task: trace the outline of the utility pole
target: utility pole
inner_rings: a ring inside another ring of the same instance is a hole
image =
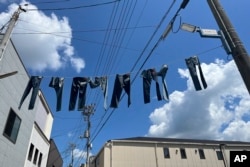
[[[70,144],[71,154],[71,165],[70,163],[69,167],[73,167],[74,159],[74,150],[76,146],[74,143],[72,143]]]
[[[89,155],[91,147],[90,138],[90,129],[91,127],[90,116],[93,115],[95,110],[94,109],[95,105],[94,104],[90,104],[92,105],[85,106],[82,114],[84,115],[85,121],[87,121],[87,129],[84,134],[84,138],[88,139],[87,140],[86,145],[87,149],[86,162],[86,167],[89,167]]]
[[[237,33],[223,9],[223,8],[219,2],[219,0],[207,0],[208,3],[211,10],[220,29],[221,29],[225,36],[225,38],[232,52],[232,56],[235,62],[243,80],[247,89],[250,95],[250,59],[246,50],[243,44],[237,34]]]
[[[10,20],[8,27],[0,43],[0,62],[2,58],[7,45],[10,39],[11,34],[17,21],[19,17],[19,15],[22,11],[25,12],[27,11],[23,9],[22,9],[20,5],[19,8],[15,12]]]

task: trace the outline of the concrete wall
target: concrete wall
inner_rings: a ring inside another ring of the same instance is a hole
[[[106,143],[103,148],[92,162],[90,167],[128,167],[126,166],[135,167],[183,167],[181,166],[190,167],[229,167],[229,156],[230,151],[235,151],[250,150],[250,144],[240,144],[242,143],[227,145],[224,148],[219,145],[221,144],[201,143],[176,143],[138,142],[134,142],[113,141]],[[165,158],[163,148],[169,148],[170,158]],[[217,156],[217,151],[222,151],[224,155],[224,160],[219,160]],[[186,153],[186,159],[181,158],[180,152],[180,148],[184,148]],[[205,159],[200,159],[199,149],[203,150],[205,155]]]
[[[36,124],[34,124],[30,140],[30,145],[33,144],[35,148],[36,151],[36,148],[39,152],[39,157],[42,153],[41,166],[46,166],[49,154],[50,144],[50,136],[52,128],[53,122],[53,117],[51,112],[41,92],[38,93],[36,112],[35,123]],[[38,166],[38,160],[34,163],[35,150],[34,152],[33,150],[32,158],[28,160],[29,153],[29,149],[27,152],[26,158],[25,167],[29,167]]]
[[[45,167],[46,166],[49,152],[50,144],[48,139],[43,136],[43,135],[40,128],[36,125],[38,124],[34,124],[31,137],[30,144],[31,142],[34,146],[34,149],[31,160],[28,160],[29,148],[28,146],[28,148],[26,158],[25,167],[29,167],[38,166],[38,163],[40,154],[42,154],[41,163],[41,167]],[[37,160],[35,164],[34,162],[35,150],[37,149],[38,151]]]
[[[0,79],[0,136],[0,166],[8,167],[13,166],[24,166],[26,155],[27,149],[29,146],[29,142],[34,122],[35,118],[35,110],[28,110],[30,95],[26,98],[20,110],[18,108],[19,102],[29,80],[29,77],[15,49],[10,41],[4,54],[3,58],[0,62],[0,75],[6,73],[14,71],[18,71],[18,74],[11,76],[6,78]],[[16,142],[14,143],[9,140],[3,134],[6,122],[10,109],[11,107],[17,115],[21,118],[21,123],[19,131]]]
[[[63,165],[63,161],[61,156],[53,140],[51,138],[50,143],[50,147],[48,159],[47,163],[47,167],[62,167]]]

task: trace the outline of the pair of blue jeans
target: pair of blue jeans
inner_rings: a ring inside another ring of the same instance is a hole
[[[122,75],[117,74],[116,77],[113,91],[110,107],[113,108],[118,108],[118,106],[122,92],[123,88],[128,96],[128,108],[131,103],[130,92],[130,86],[131,88],[130,81],[130,74],[126,74]]]
[[[104,97],[104,109],[107,110],[107,104],[108,88],[108,78],[106,77],[95,77],[95,80],[94,81],[90,80],[89,82],[90,86],[92,89],[100,86],[102,91],[103,91]]]
[[[201,81],[204,89],[208,88],[207,87],[207,84],[204,77],[201,67],[200,62],[197,56],[192,56],[194,57],[191,57],[187,59],[185,59],[186,64],[190,73],[194,86],[196,90],[197,91],[202,90],[201,83],[200,83],[198,75],[199,75],[200,75]],[[198,69],[196,68],[197,66],[198,68]],[[199,70],[199,74],[198,73]]]
[[[28,109],[31,110],[35,107],[34,106],[38,92],[40,88],[40,84],[42,80],[42,77],[40,76],[31,76],[29,81],[24,92],[22,97],[18,108],[20,109],[25,99],[28,95],[33,88],[32,93],[29,104]]]
[[[63,90],[64,82],[64,78],[54,77],[52,77],[50,83],[49,82],[49,87],[51,87],[55,89],[57,100],[56,111],[60,111],[61,109],[62,98]]]
[[[77,96],[79,97],[78,102],[78,111],[80,111],[84,110],[85,103],[86,99],[86,95],[87,87],[89,80],[89,78],[81,77],[74,77],[72,83],[70,97],[69,107],[69,111],[71,111],[75,109],[76,99],[77,101]]]
[[[167,74],[168,67],[167,65],[163,65],[163,66],[159,72],[158,73],[155,69],[151,69],[143,70],[141,74],[141,75],[143,79],[143,87],[144,103],[150,103],[150,89],[152,80],[154,80],[156,85],[156,92],[158,101],[159,101],[163,99],[167,100],[169,99],[167,87],[165,80],[166,72]],[[160,86],[158,81],[158,77],[159,75],[162,79],[163,91],[163,96],[161,95]]]

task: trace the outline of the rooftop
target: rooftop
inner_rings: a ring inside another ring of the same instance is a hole
[[[113,141],[131,141],[141,142],[139,141],[146,142],[163,142],[180,143],[195,143],[217,144],[241,144],[250,145],[250,142],[238,141],[230,141],[216,140],[212,140],[194,139],[185,139],[171,138],[167,138],[149,137],[131,137],[133,138],[128,138],[118,139],[110,140]]]

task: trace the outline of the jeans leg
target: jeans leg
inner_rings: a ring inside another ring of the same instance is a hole
[[[103,92],[104,96],[104,109],[107,110],[108,108],[107,103],[108,93],[107,95],[108,91],[108,81],[107,77],[101,77],[101,88]]]
[[[130,89],[131,89],[130,80],[130,75],[129,74],[125,74],[124,76],[123,74],[123,79],[124,87],[123,87],[128,96],[128,108],[130,106],[131,102]]]
[[[57,97],[57,104],[56,111],[60,111],[61,110],[62,96],[63,90],[63,86],[59,87],[56,87],[55,89]]]
[[[143,89],[144,101],[145,105],[146,103],[150,103],[150,91],[151,81],[153,81],[149,78],[143,78]]]
[[[188,67],[193,83],[196,90],[200,90],[202,89],[197,75],[198,75],[196,70],[196,66],[194,61],[192,57],[188,59],[185,59],[187,67]]]
[[[19,111],[25,99],[28,95],[32,87],[32,81],[31,77],[25,89],[22,97],[19,104],[19,105],[18,109],[19,107]]]
[[[82,111],[84,108],[86,100],[86,96],[87,86],[87,81],[86,83],[80,86],[79,91],[78,107],[78,111]]]
[[[120,100],[120,98],[122,91],[122,86],[119,80],[120,75],[116,75],[116,77],[114,87],[112,96],[111,103],[110,107],[115,108],[117,108]]]
[[[77,81],[78,83],[78,78],[73,78],[71,89],[70,98],[69,107],[69,111],[71,111],[75,109],[75,106],[77,98],[78,91],[79,87]]]
[[[29,108],[27,109],[32,110],[34,107],[36,99],[39,89],[42,78],[37,76],[33,76],[35,77],[32,77],[32,85],[33,89],[29,105]]]

